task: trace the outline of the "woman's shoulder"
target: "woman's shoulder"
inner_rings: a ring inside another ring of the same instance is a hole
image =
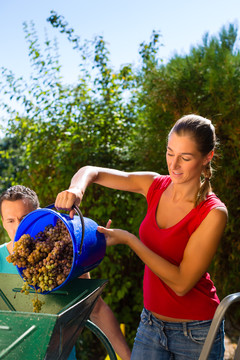
[[[202,220],[208,215],[210,211],[214,210],[218,210],[222,213],[225,213],[227,216],[227,208],[225,204],[220,200],[216,194],[212,192],[213,193],[208,194],[205,200],[200,203],[198,207],[198,213]]]
[[[163,187],[168,186],[171,181],[171,179],[169,175],[159,175],[155,177],[153,181],[152,186],[156,187],[154,188],[159,188]]]
[[[168,175],[159,175],[154,178],[152,183],[150,187],[149,188],[147,196],[148,203],[152,197],[154,193],[158,190],[162,190],[164,189],[170,184],[171,180],[170,176]]]
[[[204,209],[205,208],[209,208],[211,209],[220,207],[225,208],[226,208],[226,206],[215,193],[212,192],[208,194],[205,200],[200,204],[200,208]]]
[[[212,216],[219,221],[226,221],[228,216],[227,211],[227,209],[225,205],[214,193],[209,193],[211,194],[207,195],[206,199],[199,204],[191,213],[192,214],[191,221],[191,232],[193,232],[203,221],[206,217],[211,224],[212,219]]]

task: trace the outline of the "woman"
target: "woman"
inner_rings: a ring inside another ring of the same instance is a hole
[[[107,245],[126,244],[138,255],[145,265],[143,288],[144,306],[132,353],[131,359],[139,360],[144,359],[198,359],[213,317],[219,302],[214,285],[206,271],[217,249],[227,221],[227,209],[211,190],[210,180],[212,172],[211,164],[216,144],[215,130],[210,120],[194,115],[188,115],[178,120],[170,132],[168,138],[166,157],[169,175],[165,176],[150,172],[135,172],[129,173],[116,170],[88,166],[80,169],[72,178],[70,188],[57,196],[55,206],[60,209],[70,210],[74,203],[79,205],[87,186],[94,183],[115,189],[139,193],[146,197],[148,205],[147,214],[140,227],[140,241],[136,236],[124,230],[99,227],[99,231],[106,235]],[[222,323],[211,352],[209,359],[223,360],[224,348],[224,336]],[[200,182],[202,174],[205,180]],[[73,209],[69,214],[73,217]]]

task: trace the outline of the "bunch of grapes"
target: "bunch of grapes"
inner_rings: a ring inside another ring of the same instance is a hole
[[[12,263],[22,269],[22,276],[26,283],[26,287],[22,291],[26,293],[28,292],[27,286],[32,285],[39,294],[46,291],[51,291],[65,281],[72,267],[73,255],[73,247],[70,235],[66,227],[62,221],[59,218],[55,226],[51,225],[46,226],[44,230],[40,232],[33,238],[28,234],[24,234],[14,245],[13,253],[7,257],[7,261]],[[35,311],[39,309],[39,300],[37,299],[34,304]]]
[[[45,302],[40,300],[38,297],[38,293],[36,293],[32,300],[31,299],[33,306],[33,312],[38,313],[41,311],[42,306]],[[24,282],[23,287],[22,285],[21,293],[25,293],[25,295],[28,295],[30,290],[30,286],[26,283],[28,282]]]

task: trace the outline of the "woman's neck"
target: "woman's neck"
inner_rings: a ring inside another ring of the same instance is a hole
[[[175,202],[175,203],[184,201],[185,202],[189,202],[193,203],[195,202],[196,194],[198,193],[200,186],[200,181],[199,183],[185,184],[176,184],[172,183],[169,189],[170,190],[169,195],[172,201]]]

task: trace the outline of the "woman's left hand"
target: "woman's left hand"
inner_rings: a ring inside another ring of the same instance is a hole
[[[110,229],[109,221],[106,227],[98,226],[97,230],[105,235],[106,241],[107,246],[110,246],[120,244],[127,244],[130,236],[132,235],[128,232],[124,230],[118,229]]]

